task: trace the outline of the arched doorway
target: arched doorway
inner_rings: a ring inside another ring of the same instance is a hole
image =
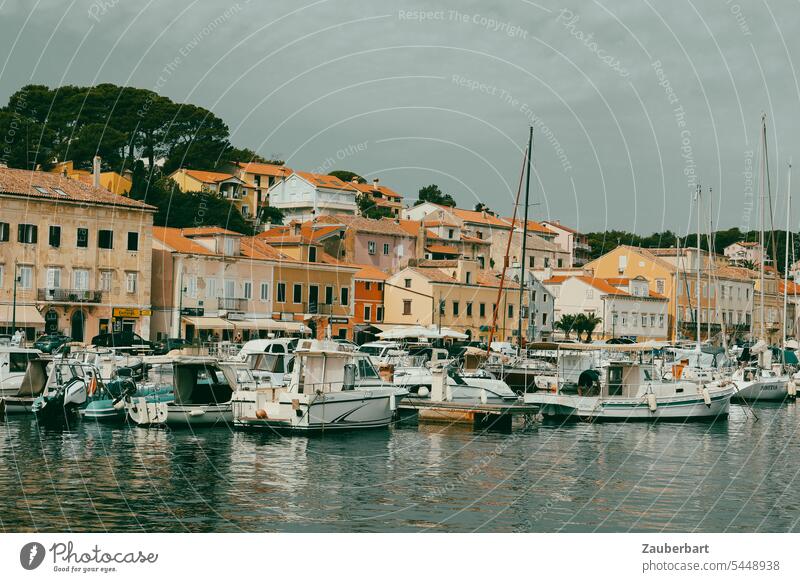
[[[84,340],[86,317],[85,313],[81,310],[76,310],[71,317],[71,332],[70,337],[75,341],[83,342]]]
[[[58,323],[59,317],[57,311],[54,309],[49,309],[45,315],[45,333],[52,334],[58,332]]]

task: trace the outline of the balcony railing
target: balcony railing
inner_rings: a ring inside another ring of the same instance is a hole
[[[100,303],[102,300],[102,291],[97,290],[75,289],[51,288],[38,288],[37,297],[39,301],[48,301],[78,303]]]
[[[222,310],[237,311],[245,311],[247,303],[249,300],[245,298],[218,298],[218,309]]]
[[[329,315],[333,314],[334,305],[317,302],[309,302],[304,305],[303,311],[308,314]]]

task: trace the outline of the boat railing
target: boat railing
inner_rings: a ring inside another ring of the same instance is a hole
[[[228,342],[210,342],[202,344],[202,346],[207,352],[209,356],[221,359],[230,359],[238,355],[241,349],[241,344],[239,344]]]

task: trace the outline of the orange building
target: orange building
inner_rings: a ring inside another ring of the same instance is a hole
[[[362,266],[364,267],[354,275],[355,284],[354,303],[354,333],[356,338],[370,341],[377,332],[376,325],[380,325],[383,321],[384,313],[384,288],[388,275],[382,271],[372,266]]]

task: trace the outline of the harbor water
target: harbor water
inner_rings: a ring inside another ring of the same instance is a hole
[[[223,428],[175,431],[82,423],[67,431],[40,431],[32,419],[17,416],[0,423],[0,522],[3,531],[248,532],[521,532],[672,532],[783,532],[800,530],[798,429],[800,421],[798,404],[757,406],[757,422],[747,408],[732,405],[730,419],[714,423],[634,424],[535,423],[508,433],[479,433],[462,426],[418,425],[313,437],[244,433]]]

